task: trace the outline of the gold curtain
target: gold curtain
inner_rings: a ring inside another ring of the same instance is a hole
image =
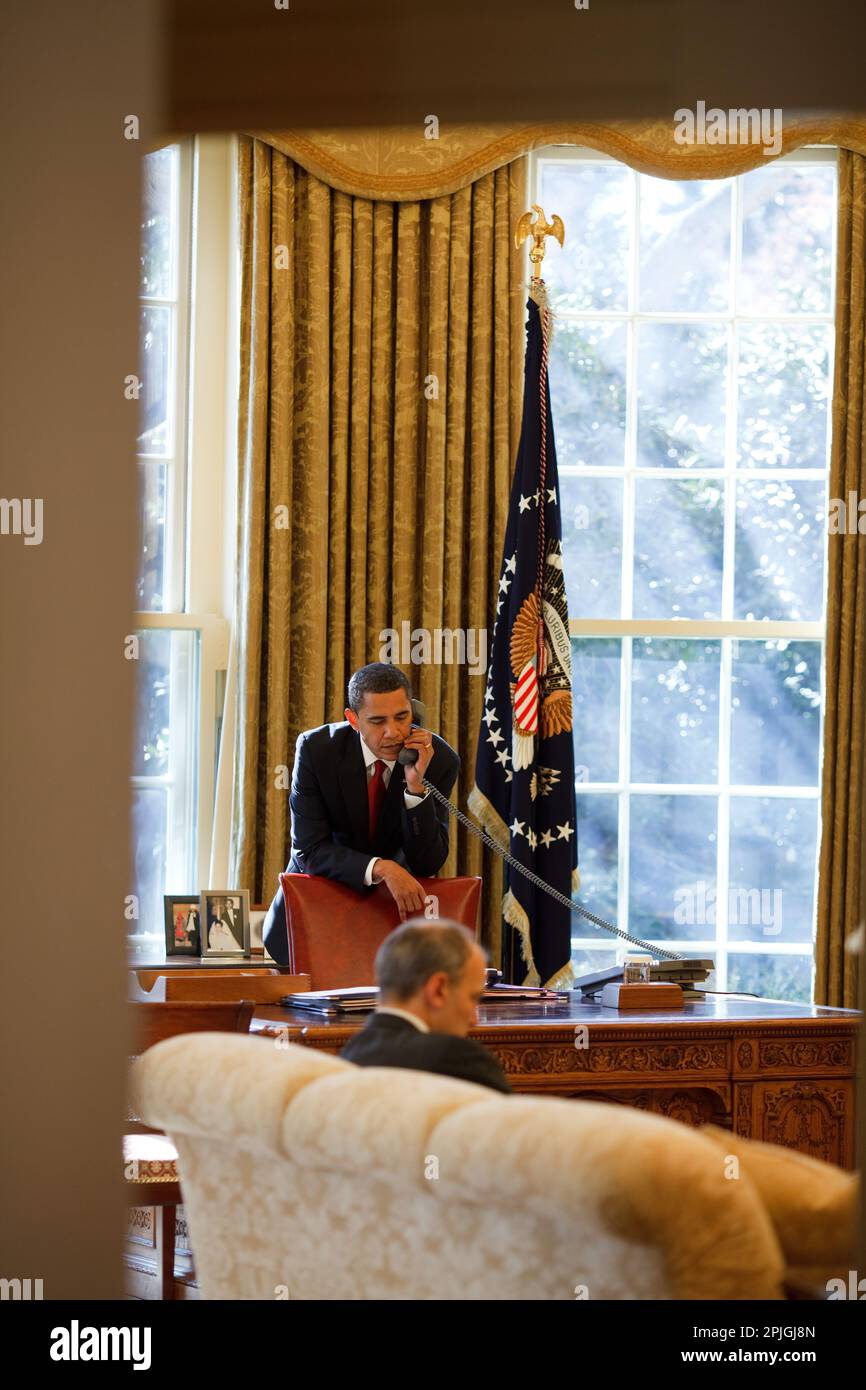
[[[852,522],[850,500],[854,496],[854,527],[857,523],[857,503],[866,497],[866,372],[866,157],[843,149],[839,156],[839,202],[837,244],[836,340],[831,465],[829,495],[846,503],[846,529],[828,537],[828,601],[826,647],[826,688],[822,801],[823,830],[820,860],[815,999],[818,1004],[857,1008],[857,957],[844,949],[845,937],[854,932],[863,914],[863,809],[866,730],[866,550],[862,535],[845,533]]]
[[[232,880],[268,899],[287,860],[288,792],[277,786],[299,730],[341,715],[350,669],[378,655],[378,631],[401,624],[492,628],[492,592],[519,426],[524,316],[523,268],[511,242],[515,218],[526,206],[526,151],[558,143],[590,146],[650,175],[672,178],[728,177],[771,162],[755,145],[677,145],[672,121],[450,127],[428,140],[420,128],[253,132],[240,136],[240,192],[243,256],[240,430],[239,700]],[[856,1007],[856,961],[842,946],[866,903],[861,887],[866,678],[864,560],[858,537],[830,536],[822,840],[818,896],[816,1002]],[[839,248],[831,497],[864,496],[864,171],[866,116],[862,113],[786,114],[780,155],[816,142],[840,147]],[[431,723],[464,757],[456,798],[463,806],[470,787],[482,697],[480,677],[458,681],[455,667],[419,667]],[[444,871],[485,873],[485,933],[492,952],[499,951],[499,864],[461,830]],[[424,399],[423,380],[432,372],[439,378],[439,401]],[[274,511],[286,506],[288,530],[275,529]]]
[[[521,258],[514,248],[512,228],[526,205],[526,159],[517,159],[450,195],[395,204],[338,192],[266,142],[242,135],[239,146],[239,198],[242,250],[239,446],[238,713],[231,880],[250,889],[252,901],[269,900],[288,859],[290,832],[288,784],[298,732],[344,715],[347,676],[379,653],[387,629],[490,629],[511,472],[518,442],[525,313]],[[463,755],[455,799],[464,806],[475,772],[472,755],[483,706],[484,676],[451,664],[413,666],[398,658],[428,710],[429,724]],[[443,871],[485,874],[485,934],[497,958],[500,898],[492,856],[461,827]]]

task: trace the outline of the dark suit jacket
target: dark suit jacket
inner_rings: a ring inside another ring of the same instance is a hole
[[[407,810],[404,799],[405,781],[404,768],[397,762],[393,768],[373,841],[369,837],[367,777],[359,734],[346,722],[325,725],[301,734],[297,740],[290,801],[292,824],[292,852],[286,872],[308,873],[335,879],[361,892],[369,891],[364,882],[368,862],[374,856],[395,860],[416,877],[433,877],[449,855],[449,813],[430,793],[418,806]],[[287,931],[282,891],[278,888],[263,925],[263,940],[272,957],[281,965],[289,965]],[[461,760],[444,740],[433,734],[434,753],[425,775],[447,797],[455,784]]]
[[[511,1090],[501,1066],[494,1056],[480,1044],[470,1039],[439,1033],[423,1033],[407,1021],[397,1016],[375,1012],[361,1031],[341,1050],[340,1057],[361,1066],[381,1066],[423,1071],[452,1076],[510,1094]]]

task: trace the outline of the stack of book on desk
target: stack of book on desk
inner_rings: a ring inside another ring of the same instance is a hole
[[[283,1006],[326,1016],[350,1015],[374,1011],[378,996],[378,988],[373,986],[363,986],[288,994],[281,997],[280,1002]]]
[[[650,964],[649,970],[651,982],[666,982],[679,984],[682,990],[684,1001],[700,1001],[706,997],[706,992],[695,987],[700,983],[704,983],[715,967],[714,960],[708,959],[686,959],[678,961],[665,960]]]

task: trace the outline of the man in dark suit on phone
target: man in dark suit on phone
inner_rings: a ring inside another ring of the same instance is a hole
[[[362,1066],[394,1067],[445,1074],[510,1094],[510,1087],[500,1064],[486,1048],[465,1036],[477,1020],[477,1005],[486,984],[486,957],[467,928],[451,922],[410,921],[386,937],[376,957],[376,977],[380,992],[378,1007],[361,1032],[342,1049],[341,1058]]]
[[[410,684],[404,673],[389,664],[377,662],[360,668],[349,680],[345,722],[324,725],[298,735],[291,791],[292,849],[286,872],[315,874],[341,881],[359,892],[383,882],[397,904],[401,920],[424,909],[424,890],[416,879],[436,875],[447,857],[449,846],[449,813],[421,783],[424,776],[447,797],[456,782],[460,758],[442,738],[414,725]],[[278,888],[263,925],[263,941],[269,953],[280,965],[290,964],[283,892]],[[418,752],[414,766],[404,766],[396,760],[403,747]]]

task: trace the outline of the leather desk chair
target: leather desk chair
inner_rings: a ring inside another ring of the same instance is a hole
[[[337,881],[318,876],[290,873],[279,875],[286,908],[290,970],[295,974],[310,975],[310,990],[332,989],[375,984],[374,963],[377,950],[387,935],[400,925],[399,909],[384,884],[362,895]],[[426,894],[438,900],[438,919],[449,919],[465,926],[476,935],[481,894],[481,877],[419,878]]]

